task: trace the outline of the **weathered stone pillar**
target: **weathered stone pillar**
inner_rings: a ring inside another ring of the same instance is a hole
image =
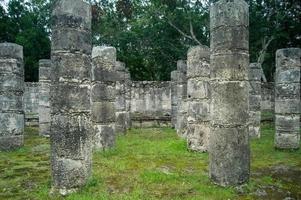
[[[94,146],[96,150],[105,150],[111,148],[115,145],[115,123],[116,119],[115,115],[116,87],[116,82],[119,75],[115,72],[116,56],[116,49],[113,47],[98,46],[93,48],[92,55],[93,64],[92,71],[92,94],[91,98],[92,106],[92,119],[94,130]]]
[[[177,70],[171,72],[171,127],[174,128],[176,127],[177,117],[177,99],[178,101],[177,94],[177,88],[178,72]]]
[[[300,146],[300,80],[301,58],[301,48],[288,48],[286,49],[281,49],[276,52],[276,66],[275,89],[275,114],[276,118],[275,127],[276,131],[275,138],[275,147],[279,149],[298,149]]]
[[[177,133],[180,137],[185,138],[186,138],[187,126],[187,112],[188,108],[187,103],[187,79],[186,75],[187,71],[187,62],[180,59],[177,63],[178,78],[177,85],[177,123],[176,125]]]
[[[50,96],[51,76],[51,60],[44,59],[39,61],[39,106],[38,110],[39,114],[39,125],[40,135],[45,136],[50,136],[50,124],[51,120],[50,111]]]
[[[126,111],[128,114],[127,124],[125,125],[127,125],[127,129],[130,129],[132,127],[131,116],[131,86],[132,84],[130,72],[126,69],[125,72],[125,95],[126,107]]]
[[[190,150],[202,152],[206,152],[208,148],[209,137],[210,127],[210,89],[209,85],[210,77],[210,49],[206,46],[197,46],[189,49],[187,57],[187,77],[188,81],[187,86],[187,99],[188,103],[187,126],[187,145]]]
[[[261,64],[259,63],[251,63],[248,70],[249,72],[249,82],[250,86],[249,95],[249,113],[250,117],[249,132],[250,137],[255,138],[260,138],[261,134],[260,133],[261,113],[261,72],[262,74],[261,68]]]
[[[124,63],[120,62],[117,61],[115,70],[118,73],[119,81],[116,82],[116,100],[115,104],[116,108],[116,133],[118,133],[125,134],[129,126],[130,120],[130,116],[128,111],[126,111],[126,79],[128,79],[128,75]]]
[[[209,145],[209,159],[210,163],[209,170],[209,174],[212,181],[219,185],[223,186],[243,184],[249,180],[250,168],[249,129],[248,131],[249,111],[248,106],[249,102],[248,95],[249,90],[248,81],[249,51],[249,31],[248,33],[249,23],[248,4],[242,0],[220,0],[210,8],[211,51],[210,67],[211,69],[211,79],[210,83],[211,91],[211,98],[210,115],[211,125]]]
[[[91,6],[87,3],[81,0],[58,0],[55,4],[52,13],[52,40],[51,59],[52,63],[51,72],[51,78],[52,82],[50,91],[51,97],[50,103],[51,107],[51,155],[53,187],[52,192],[58,192],[64,195],[75,191],[86,183],[91,173],[92,134],[90,117],[91,117],[90,99],[91,71],[91,52],[92,48],[91,41]]]
[[[11,43],[1,43],[0,46],[0,151],[9,151],[17,149],[23,145],[24,123],[24,109],[23,104],[24,82],[23,50],[23,47],[19,45]]]

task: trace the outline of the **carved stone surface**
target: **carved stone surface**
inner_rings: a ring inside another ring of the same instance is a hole
[[[39,130],[40,135],[48,137],[49,135],[50,137],[50,124],[51,120],[50,111],[50,96],[51,76],[51,60],[45,60],[40,60],[39,63],[39,106],[38,110],[39,114]]]
[[[92,108],[92,119],[94,131],[94,148],[97,150],[106,150],[115,146],[115,139],[116,133],[115,129],[116,115],[116,108],[124,107],[124,102],[120,103],[123,105],[117,105],[116,100],[116,82],[119,87],[120,80],[120,73],[116,73],[116,49],[113,47],[102,46],[98,46],[93,48],[92,53],[92,59],[93,63],[92,72],[92,92],[91,96]]]
[[[248,70],[249,72],[249,111],[250,116],[249,133],[250,137],[255,138],[260,138],[261,134],[260,133],[261,113],[261,64],[259,63],[251,63]]]
[[[38,126],[39,124],[39,111],[38,113],[39,105],[39,83],[35,82],[25,82],[25,88],[23,96],[24,111],[25,117],[25,126]]]
[[[51,118],[51,131],[50,135],[51,143],[52,185],[52,192],[58,192],[64,195],[75,191],[86,183],[91,174],[92,136],[90,98],[91,79],[90,75],[91,69],[91,52],[92,48],[91,41],[91,6],[87,3],[81,0],[59,0],[55,2],[52,14],[52,20],[51,71],[50,106]]]
[[[23,105],[24,83],[24,77],[23,54],[23,47],[19,45],[11,43],[0,43],[0,128],[0,151],[9,151],[17,149],[23,146],[24,124],[24,109]]]
[[[212,181],[219,185],[223,186],[243,184],[249,180],[250,170],[250,156],[248,123],[249,117],[249,100],[248,96],[249,88],[248,83],[249,51],[249,23],[248,4],[242,0],[221,0],[213,4],[210,10],[211,51],[210,61],[211,75],[210,74],[211,98],[210,115],[211,125],[209,145],[209,175]]]
[[[276,55],[276,66],[275,89],[275,127],[276,131],[275,136],[275,147],[279,149],[298,149],[300,146],[300,87],[301,49],[297,48],[289,48],[277,50]]]
[[[209,137],[210,131],[210,121],[209,117],[210,113],[210,84],[209,86],[210,78],[210,49],[206,46],[197,46],[189,49],[187,57],[187,100],[188,104],[187,125],[187,148],[193,151],[204,152],[208,150]]]

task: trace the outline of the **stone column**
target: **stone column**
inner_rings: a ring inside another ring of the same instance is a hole
[[[249,95],[249,113],[250,117],[249,132],[250,137],[255,138],[260,138],[261,134],[260,133],[261,113],[261,72],[262,74],[261,68],[261,64],[259,63],[251,63],[249,67],[249,82],[250,86]]]
[[[178,71],[176,70],[171,72],[171,127],[174,128],[176,127],[177,115],[177,85],[178,75]]]
[[[91,6],[87,3],[81,0],[58,0],[55,4],[52,13],[52,36],[51,59],[52,63],[51,72],[51,80],[52,82],[50,91],[51,97],[50,103],[51,107],[51,155],[53,187],[52,192],[58,192],[64,195],[75,191],[86,183],[91,173],[92,134],[90,117],[91,117],[90,99],[91,71],[91,52],[92,48],[91,41]]]
[[[210,113],[210,90],[209,86],[210,76],[210,49],[206,46],[197,46],[189,49],[187,57],[187,80],[188,78],[187,89],[188,112],[187,119],[187,143],[188,149],[193,151],[206,152],[208,148],[209,137],[210,127],[210,121],[209,117]]]
[[[9,151],[17,149],[23,146],[24,124],[24,109],[23,104],[24,82],[23,50],[23,47],[16,44],[10,43],[1,43],[0,46],[0,151]]]
[[[39,106],[38,110],[39,114],[39,132],[41,136],[50,136],[50,124],[51,120],[50,113],[50,96],[51,76],[51,60],[44,59],[39,61]]]
[[[117,73],[115,72],[116,56],[116,49],[113,47],[98,46],[93,48],[92,55],[93,64],[92,71],[92,94],[91,98],[92,106],[92,119],[94,130],[94,146],[96,150],[105,150],[111,148],[115,145],[115,120],[116,122],[115,111],[116,89]]]
[[[249,31],[248,33],[249,23],[248,4],[242,0],[220,0],[210,8],[211,51],[210,65],[211,71],[211,79],[210,83],[211,91],[211,98],[210,115],[211,125],[209,145],[209,159],[210,163],[209,170],[209,174],[212,181],[219,185],[225,186],[242,184],[249,181],[250,169],[250,159],[249,136],[248,126],[249,116],[249,110],[248,106],[249,102],[248,95],[249,90],[248,81],[249,51]]]
[[[126,79],[128,79],[128,75],[124,63],[117,61],[116,64],[116,72],[118,73],[119,81],[116,82],[116,100],[115,104],[116,110],[116,133],[118,133],[125,134],[129,126],[129,120],[130,116],[128,111],[126,111]]]
[[[132,127],[131,116],[131,87],[132,83],[130,73],[126,68],[125,73],[125,94],[126,108],[126,112],[128,113],[127,117],[128,116],[127,122],[126,126],[127,124],[127,129],[130,129]]]
[[[178,78],[177,83],[177,123],[176,125],[177,133],[180,137],[185,138],[186,138],[187,124],[187,109],[188,111],[187,102],[187,80],[186,76],[187,70],[187,65],[186,61],[180,60],[177,63]]]
[[[276,118],[275,127],[276,132],[275,137],[275,147],[279,149],[298,149],[300,146],[300,80],[301,58],[301,48],[288,48],[286,49],[281,49],[276,52],[276,66],[275,89],[275,114]]]

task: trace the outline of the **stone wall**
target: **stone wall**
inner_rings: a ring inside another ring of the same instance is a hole
[[[132,127],[143,127],[164,126],[170,126],[171,120],[171,83],[167,82],[141,81],[143,82],[133,81],[131,88],[131,104],[130,106],[131,110]]]
[[[39,83],[35,82],[26,82],[25,85],[25,90],[23,99],[24,103],[25,118],[25,122],[27,126],[38,126],[39,120],[39,115],[38,111],[39,107]]]

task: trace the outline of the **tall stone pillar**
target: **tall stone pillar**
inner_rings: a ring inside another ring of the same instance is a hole
[[[276,66],[275,89],[275,114],[276,118],[275,127],[276,132],[275,137],[275,147],[279,149],[298,149],[300,146],[300,80],[301,58],[301,48],[288,48],[286,49],[281,49],[276,52]]]
[[[23,54],[23,47],[19,45],[11,43],[0,43],[0,151],[9,151],[17,149],[23,146],[24,124],[24,108],[23,104],[24,84],[24,77]]]
[[[117,61],[115,71],[116,69],[116,73],[118,73],[119,81],[116,82],[116,100],[115,104],[116,108],[116,133],[118,133],[125,134],[129,126],[130,121],[130,116],[128,111],[126,111],[126,80],[128,79],[128,75],[124,63]]]
[[[211,79],[210,83],[211,91],[211,98],[210,115],[211,125],[209,145],[209,159],[210,163],[209,170],[209,174],[212,181],[219,185],[223,186],[243,184],[249,180],[250,170],[250,159],[249,136],[248,124],[249,118],[249,111],[248,106],[249,102],[248,95],[249,90],[248,81],[249,51],[249,31],[248,33],[249,23],[248,4],[242,0],[220,0],[210,8],[211,51],[210,63],[211,73]]]
[[[50,113],[50,96],[51,76],[51,60],[44,59],[39,61],[39,106],[38,110],[39,114],[39,125],[40,135],[42,136],[46,136],[46,137],[50,136],[50,124],[51,120]]]
[[[249,93],[249,112],[250,118],[249,133],[250,137],[255,138],[260,138],[261,134],[260,133],[261,113],[261,72],[262,74],[261,68],[261,64],[259,63],[251,63],[249,66],[249,82],[250,86]]]
[[[210,128],[210,89],[209,85],[210,79],[210,51],[209,47],[205,46],[197,46],[189,49],[187,57],[187,77],[188,81],[187,86],[187,99],[188,103],[187,126],[187,145],[189,150],[201,152],[206,152],[208,148]]]
[[[51,58],[52,64],[51,71],[52,81],[50,93],[51,95],[51,132],[50,136],[51,142],[51,160],[52,166],[53,192],[58,192],[64,195],[75,191],[86,183],[91,173],[92,134],[90,117],[91,117],[90,99],[91,71],[91,52],[92,48],[91,41],[91,6],[87,3],[81,0],[58,0],[55,3],[52,13],[52,35]]]
[[[177,123],[176,125],[177,133],[180,137],[185,138],[186,138],[187,126],[187,112],[188,108],[187,101],[187,76],[186,78],[187,70],[187,62],[183,60],[179,60],[177,63],[178,78],[177,83]]]
[[[131,88],[132,84],[130,72],[129,72],[127,68],[125,71],[125,93],[126,109],[127,114],[128,112],[127,116],[128,116],[127,122],[126,126],[127,124],[127,129],[130,129],[132,127],[131,116]]]
[[[177,115],[177,85],[178,75],[178,71],[176,70],[171,72],[171,124],[172,128],[174,128],[176,127]]]
[[[93,63],[92,72],[92,94],[91,98],[92,106],[92,119],[94,130],[94,146],[96,150],[105,150],[111,148],[115,145],[115,123],[116,119],[115,115],[116,87],[116,82],[118,79],[118,75],[115,71],[116,57],[116,49],[113,47],[98,46],[93,48],[92,53],[92,59]]]

